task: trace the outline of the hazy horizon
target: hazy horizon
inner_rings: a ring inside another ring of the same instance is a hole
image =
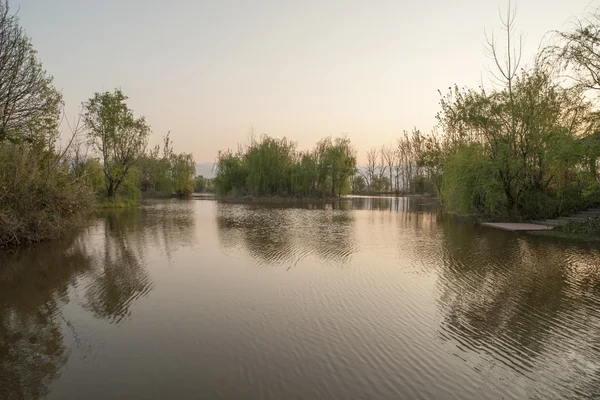
[[[507,2],[476,1],[423,3],[326,1],[284,2],[267,1],[249,2],[229,1],[211,2],[89,1],[44,2],[29,0],[13,0],[10,7],[18,14],[46,69],[54,78],[54,85],[63,92],[68,114],[73,119],[80,104],[96,92],[123,88],[136,115],[145,115],[152,128],[151,145],[162,142],[162,137],[170,130],[176,152],[192,152],[198,164],[208,165],[213,162],[218,151],[247,142],[250,130],[296,141],[301,149],[309,148],[323,136],[346,134],[357,149],[360,164],[367,149],[394,142],[401,132],[415,127],[428,132],[434,126],[439,103],[438,89],[444,92],[452,85],[475,87],[488,81],[485,69],[490,63],[483,50],[484,30],[499,32],[498,7],[505,9]],[[518,1],[517,29],[525,34],[524,60],[529,61],[547,32],[567,28],[571,16],[580,15],[595,2],[578,0],[570,2]]]

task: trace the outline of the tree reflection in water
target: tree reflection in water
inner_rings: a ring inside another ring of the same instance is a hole
[[[86,300],[84,307],[89,310],[98,318],[108,319],[112,322],[119,322],[129,315],[131,304],[141,296],[147,295],[152,289],[153,283],[147,271],[143,265],[143,254],[146,247],[144,241],[135,240],[136,227],[141,224],[141,212],[137,210],[128,210],[128,211],[106,214],[104,221],[105,237],[102,249],[94,255],[94,268],[89,279],[85,294]]]
[[[177,201],[169,202],[162,201],[145,207],[113,211],[103,214],[104,230],[103,246],[93,255],[94,267],[85,293],[86,301],[84,306],[98,318],[106,319],[112,322],[120,322],[130,314],[131,305],[139,298],[148,295],[155,285],[145,266],[146,262],[145,256],[152,247],[161,249],[168,258],[180,247],[192,246],[195,240],[194,231],[195,226],[192,202]]]
[[[277,205],[264,206],[217,204],[217,222],[219,239],[222,247],[229,250],[242,249],[248,252],[259,265],[285,264],[289,267],[296,264],[305,257],[315,255],[325,261],[346,262],[356,250],[353,228],[353,217],[346,202],[330,204]]]
[[[443,220],[444,240],[443,247],[444,255],[438,281],[440,293],[438,304],[444,318],[438,334],[444,341],[454,341],[467,359],[477,353],[484,361],[478,361],[477,369],[493,369],[494,363],[501,363],[522,376],[540,376],[540,370],[550,370],[549,375],[561,378],[555,382],[540,382],[538,386],[531,384],[533,395],[546,396],[550,387],[565,396],[579,391],[583,394],[600,393],[594,388],[600,376],[600,349],[597,331],[600,326],[600,252],[592,247],[570,246],[544,238],[529,236],[507,235],[501,232],[473,228],[470,224]]]
[[[82,240],[72,239],[43,244],[31,249],[23,249],[13,255],[5,255],[0,262],[0,342],[0,398],[8,400],[17,399],[41,399],[47,395],[51,382],[59,376],[60,370],[67,360],[68,352],[64,344],[61,326],[61,303],[69,302],[69,289],[81,275],[87,273],[91,268],[91,260]]]
[[[154,285],[145,265],[144,255],[153,247],[160,246],[165,253],[172,253],[180,246],[191,245],[194,241],[194,224],[192,204],[177,203],[175,210],[171,210],[168,202],[155,206],[104,212],[92,227],[68,239],[45,243],[0,257],[0,399],[42,399],[48,395],[50,385],[60,374],[69,357],[69,349],[65,343],[65,329],[77,337],[77,326],[63,316],[64,304],[83,301],[83,307],[96,317],[112,323],[122,323],[131,312],[131,308],[137,299],[150,293]],[[75,287],[83,287],[82,298],[74,291]]]

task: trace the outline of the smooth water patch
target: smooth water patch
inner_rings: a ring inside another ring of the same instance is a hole
[[[0,258],[0,399],[160,399],[164,398],[285,399],[434,399],[590,399],[600,397],[600,252],[597,245],[493,230],[440,216],[428,199],[358,197],[330,204],[285,205],[225,204],[214,201],[153,201],[140,208],[105,212],[87,229],[70,238],[25,249]]]

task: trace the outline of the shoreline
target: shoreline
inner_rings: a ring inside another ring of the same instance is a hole
[[[199,194],[191,197],[194,198],[212,197],[216,200],[226,203],[268,203],[266,204],[279,203],[283,204],[288,203],[292,203],[318,204],[339,202],[346,201],[350,201],[354,199],[367,198],[380,198],[384,199],[389,198],[428,198],[437,199],[437,197],[428,195],[404,195],[392,196],[388,194],[372,195],[366,195],[362,194],[358,195],[353,194],[344,196],[334,197],[290,197],[268,196],[229,196],[207,195]]]
[[[600,242],[600,236],[587,235],[581,234],[570,233],[561,231],[554,229],[542,231],[531,231],[525,232],[528,234],[547,237],[563,239],[568,239],[578,241],[597,243]]]

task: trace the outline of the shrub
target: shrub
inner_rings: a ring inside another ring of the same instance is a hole
[[[69,172],[66,165],[58,162],[56,154],[34,144],[12,144],[4,142],[0,144],[0,248],[4,248],[28,244],[44,240],[56,238],[70,231],[84,221],[90,214],[93,208],[94,196],[87,184]]]

